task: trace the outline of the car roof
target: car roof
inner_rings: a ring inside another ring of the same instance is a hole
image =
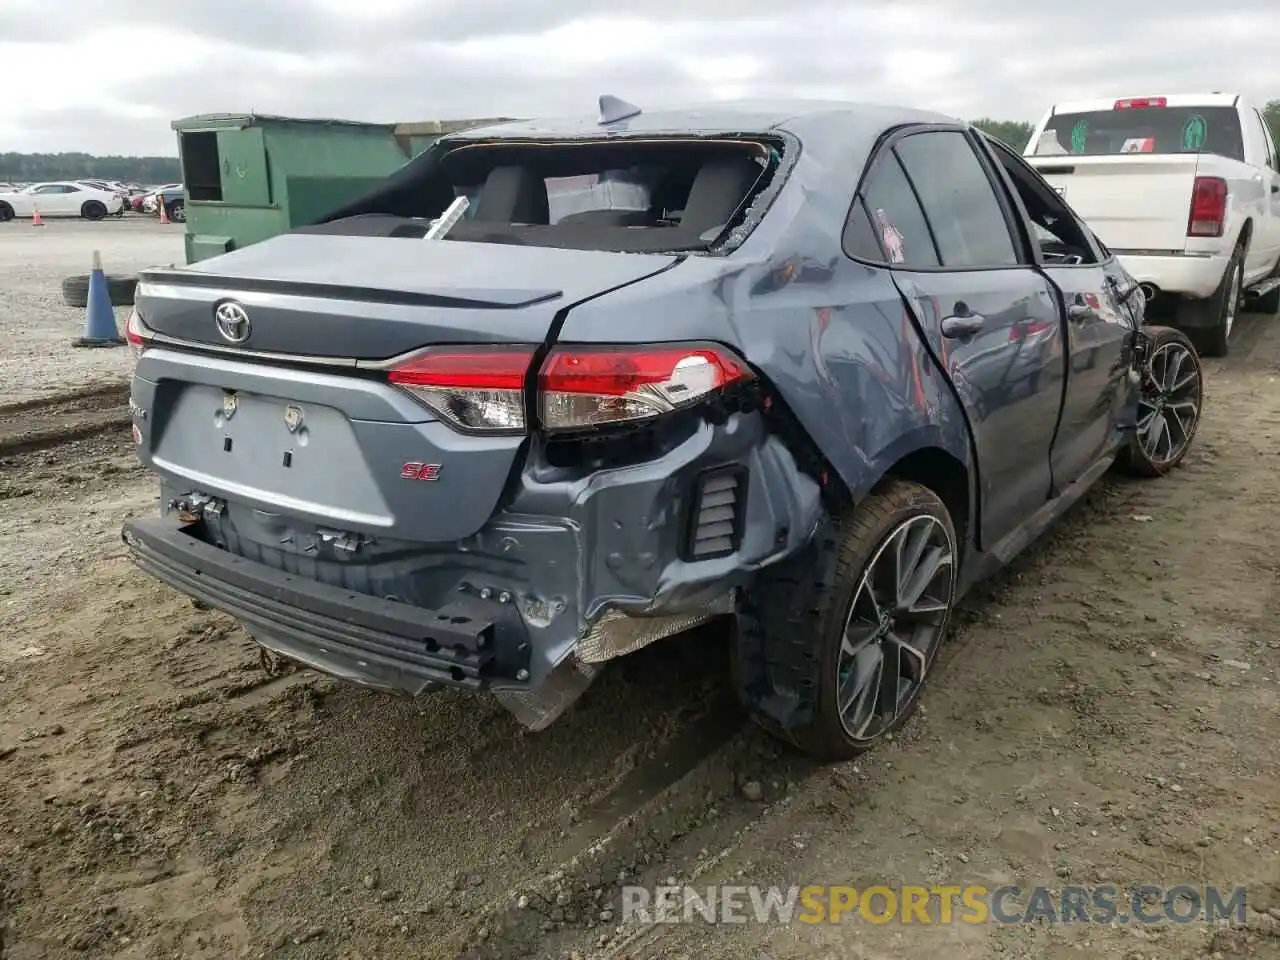
[[[839,138],[909,123],[958,122],[957,118],[940,113],[893,105],[825,100],[735,100],[650,111],[606,125],[598,123],[598,114],[513,121],[469,129],[441,138],[446,141],[509,138],[579,138],[618,135],[669,134],[684,133],[705,136],[751,133],[764,134],[782,129],[805,140],[833,133]]]

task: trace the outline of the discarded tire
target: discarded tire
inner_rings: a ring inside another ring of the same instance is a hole
[[[72,307],[86,307],[88,303],[88,294],[91,275],[79,275],[65,278],[62,282],[62,296],[65,303]],[[113,276],[109,274],[106,278],[111,304],[117,306],[133,305],[137,281],[137,277]]]

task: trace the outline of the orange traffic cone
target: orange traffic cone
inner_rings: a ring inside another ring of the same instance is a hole
[[[157,205],[159,209],[159,222],[163,225],[167,225],[171,223],[167,211],[167,207],[162,196],[157,196]]]
[[[33,218],[32,225],[39,227],[45,225],[39,213],[38,206],[33,204]]]

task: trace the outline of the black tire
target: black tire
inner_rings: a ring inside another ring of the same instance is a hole
[[[1235,249],[1217,289],[1207,300],[1186,306],[1185,309],[1199,311],[1199,318],[1209,322],[1189,325],[1188,335],[1201,355],[1208,357],[1226,357],[1229,352],[1229,339],[1239,310],[1243,285],[1243,275],[1245,248],[1242,242]]]
[[[137,281],[137,277],[107,275],[106,280],[112,306],[133,306]],[[79,275],[65,278],[62,282],[62,296],[65,304],[72,307],[83,308],[87,306],[90,281],[90,275]]]
[[[82,205],[81,212],[81,216],[85,219],[93,221],[99,221],[104,219],[108,214],[107,207],[99,201],[93,200],[89,200]]]
[[[15,213],[13,209],[8,203],[0,202],[0,222],[7,222],[14,219]]]
[[[943,502],[933,491],[917,483],[891,479],[838,519],[829,520],[804,551],[761,574],[741,605],[734,675],[745,706],[761,726],[802,751],[825,761],[844,760],[862,753],[899,728],[914,713],[939,647],[949,627],[959,555],[953,522]],[[849,733],[839,705],[843,645],[871,564],[887,555],[881,551],[899,531],[910,530],[921,521],[939,532],[949,558],[945,572],[945,608],[937,614],[936,639],[917,662],[920,676],[897,703],[895,716],[860,736]]]
[[[185,222],[185,205],[183,200],[175,200],[168,207],[168,214],[171,221],[182,223]]]
[[[1164,326],[1147,326],[1142,329],[1146,340],[1146,355],[1140,388],[1142,395],[1139,405],[1139,427],[1119,455],[1117,466],[1130,475],[1151,478],[1165,476],[1183,461],[1194,440],[1203,411],[1204,381],[1199,356],[1192,341],[1183,332]],[[1167,446],[1161,443],[1167,437]]]

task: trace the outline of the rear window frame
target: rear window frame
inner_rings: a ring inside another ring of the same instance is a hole
[[[376,216],[410,231],[443,213],[443,207],[433,201],[413,204],[418,208],[408,213],[403,199],[419,192],[438,197],[444,188],[455,198],[462,187],[469,191],[473,185],[447,173],[447,160],[462,151],[509,149],[570,149],[608,146],[611,150],[629,144],[736,144],[766,153],[765,182],[755,187],[724,229],[712,240],[702,240],[677,226],[662,228],[634,228],[603,226],[511,225],[477,222],[465,217],[454,226],[445,239],[635,253],[718,257],[730,255],[753,235],[789,181],[803,150],[799,137],[777,128],[761,130],[574,135],[556,134],[521,136],[472,136],[465,132],[443,137],[401,168],[381,187],[309,227],[308,232],[341,232],[343,221]],[[556,243],[549,232],[573,229],[579,236],[568,243]],[[660,235],[667,243],[645,242]],[[599,243],[585,242],[589,231]]]

